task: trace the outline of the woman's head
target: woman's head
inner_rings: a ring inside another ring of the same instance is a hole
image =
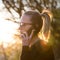
[[[28,18],[30,24],[31,23],[32,24],[32,28],[35,29],[35,34],[36,34],[41,30],[43,23],[42,17],[41,16],[38,12],[34,11],[29,11],[25,12],[23,16],[27,16],[29,19]]]
[[[48,11],[45,11],[41,13],[39,13],[35,11],[28,11],[26,12],[25,12],[21,18],[21,23],[23,24],[20,24],[20,34],[21,32],[24,36],[25,34],[25,38],[27,35],[28,37],[33,36],[33,37],[37,35],[40,31],[42,28],[43,35],[48,37],[48,35],[50,28],[50,16],[49,15],[50,13],[46,12]],[[44,18],[44,19],[43,20],[43,18]]]
[[[21,35],[23,39],[27,39],[27,40],[32,38],[38,34],[42,27],[43,23],[42,17],[41,17],[39,13],[35,11],[36,12],[32,11],[28,11],[26,12],[25,12],[21,18],[20,27],[20,34],[21,32],[20,37]]]

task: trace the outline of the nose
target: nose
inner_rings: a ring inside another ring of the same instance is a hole
[[[19,28],[20,32],[23,32],[25,30],[23,26],[20,26]]]
[[[19,28],[20,30],[24,30],[25,24],[21,23]]]

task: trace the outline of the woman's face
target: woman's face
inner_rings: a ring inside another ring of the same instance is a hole
[[[25,15],[23,16],[22,16],[20,24],[20,33],[22,36],[29,37],[33,29],[33,26],[31,21],[31,17],[26,15]]]

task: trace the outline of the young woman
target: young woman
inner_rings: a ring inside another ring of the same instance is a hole
[[[46,46],[44,40],[41,40],[38,36],[38,34],[41,30],[44,23],[45,21],[45,25],[46,24],[45,20],[43,23],[42,15],[44,18],[45,16],[45,18],[47,22],[47,23],[51,22],[49,21],[50,19],[49,15],[45,12],[42,14],[37,13],[39,12],[33,11],[29,11],[25,12],[21,18],[20,27],[20,36],[22,39],[22,49],[21,60],[54,60],[54,56],[52,48],[53,47],[47,44]],[[43,28],[45,29],[46,26]],[[48,25],[49,25],[50,24],[48,24]]]

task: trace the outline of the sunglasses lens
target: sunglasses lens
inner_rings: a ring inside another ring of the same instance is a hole
[[[33,24],[30,23],[20,23],[20,26],[31,25]]]

